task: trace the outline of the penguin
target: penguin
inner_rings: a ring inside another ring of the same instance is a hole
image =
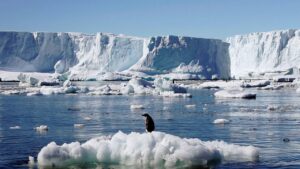
[[[145,117],[145,124],[146,130],[147,132],[151,132],[154,131],[155,127],[154,122],[150,115],[146,113],[146,114],[141,115]]]

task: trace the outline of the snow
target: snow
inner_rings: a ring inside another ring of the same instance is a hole
[[[257,94],[248,92],[236,90],[219,90],[221,91],[217,91],[214,95],[218,98],[235,98],[250,99],[255,99],[256,97],[256,95]]]
[[[121,164],[137,168],[150,167],[157,167],[162,166],[170,168],[175,167],[186,167],[194,165],[205,165],[210,161],[216,161],[220,160],[224,162],[228,161],[245,162],[258,160],[259,156],[259,152],[258,149],[252,146],[243,146],[231,144],[221,141],[201,141],[200,139],[192,138],[182,138],[169,134],[155,131],[151,133],[140,133],[132,132],[127,134],[120,131],[111,136],[103,136],[91,139],[81,144],[79,142],[65,143],[62,145],[58,145],[54,142],[51,142],[40,150],[37,158],[39,167],[66,167],[71,165],[82,164],[90,162],[94,162],[110,164]]]
[[[224,119],[217,119],[212,122],[215,124],[225,124],[230,123],[230,120]]]
[[[230,43],[229,49],[229,53],[231,62],[231,76],[236,78],[243,77],[248,77],[252,74],[266,74],[274,72],[275,74],[279,71],[285,71],[292,68],[297,68],[299,73],[300,57],[300,50],[299,46],[300,42],[300,30],[289,29],[289,30],[274,31],[268,32],[251,33],[246,35],[238,35],[231,37],[227,38],[226,42]]]

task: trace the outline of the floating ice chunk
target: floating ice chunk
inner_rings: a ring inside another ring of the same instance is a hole
[[[41,91],[33,91],[35,92],[30,92],[25,95],[29,96],[38,96],[43,95],[39,92]]]
[[[260,87],[257,89],[264,90],[279,90],[285,87],[283,86],[285,85],[269,85],[264,87]]]
[[[89,121],[93,119],[90,117],[84,117],[84,120]]]
[[[185,98],[190,98],[193,96],[189,93],[175,93],[172,91],[167,91],[163,92],[160,92],[159,96],[160,95],[164,97],[170,97]]]
[[[166,92],[173,91],[175,93],[187,93],[187,92],[186,88],[183,87],[176,84],[174,84],[170,81],[162,78],[156,78],[154,82],[155,90],[160,91],[158,92],[163,92],[168,91]]]
[[[186,108],[191,108],[191,109],[196,107],[196,105],[194,104],[190,104],[192,105],[185,105]]]
[[[254,161],[258,160],[259,154],[258,149],[252,146],[242,146],[231,144],[221,141],[202,141],[198,139],[188,139],[161,132],[143,133],[137,133],[133,132],[128,134],[119,131],[119,132],[110,137],[106,136],[91,139],[84,143],[75,142],[68,144],[58,145],[54,142],[49,143],[48,145],[42,148],[38,155],[38,165],[44,167],[49,167],[53,166],[58,167],[66,167],[72,165],[81,164],[89,162],[93,162],[111,164],[121,164],[131,166],[136,166],[136,168],[153,167],[153,168],[161,166],[170,167],[186,167],[196,165],[205,165],[210,161],[234,161],[241,162]]]
[[[19,90],[6,90],[2,92],[1,93],[1,94],[6,95],[18,95],[25,94],[21,91]]]
[[[120,89],[119,85],[117,88],[115,85],[104,85],[96,88],[92,88],[88,90],[91,91],[87,94],[92,95],[121,95]]]
[[[28,159],[28,165],[29,167],[33,167],[35,164],[34,157],[33,156],[29,156]]]
[[[207,89],[220,88],[227,88],[225,89],[230,88],[230,89],[233,88],[239,88],[242,83],[242,81],[225,81],[220,80],[216,81],[210,81],[204,82],[199,85],[197,84],[192,84],[188,86],[191,88],[203,88]]]
[[[300,88],[297,88],[296,91],[298,93],[300,93]]]
[[[48,126],[46,125],[41,125],[39,126],[34,128],[36,131],[41,132],[48,131]]]
[[[216,97],[223,98],[235,98],[250,99],[254,99],[256,98],[256,94],[253,93],[243,92],[235,90],[236,91],[232,90],[231,91],[227,90],[222,90],[220,91],[219,91],[214,94]]]
[[[64,92],[68,94],[69,93],[78,93],[76,92],[80,90],[81,89],[76,86],[68,86],[70,87],[65,87],[64,90]]]
[[[84,124],[74,124],[74,128],[83,128],[84,126]]]
[[[12,130],[21,129],[21,127],[19,126],[11,126],[13,127],[9,127],[9,129],[14,129]]]
[[[108,81],[128,81],[132,78],[129,76],[128,76],[118,73],[112,72],[105,72],[104,74],[97,78],[97,80]]]
[[[130,108],[133,109],[145,109],[143,105],[131,105]]]
[[[230,120],[224,119],[217,119],[212,122],[215,124],[226,124],[230,123]]]
[[[126,94],[152,94],[153,92],[154,87],[153,87],[152,83],[149,82],[145,80],[138,78],[132,78],[126,85],[121,88],[121,93]]]
[[[247,82],[243,82],[241,86],[241,87],[245,88],[258,87],[265,87],[271,84],[272,83],[268,80],[258,80],[260,81]]]
[[[44,95],[61,94],[64,93],[64,89],[60,87],[54,87],[42,86],[40,89],[40,93]]]
[[[18,80],[20,81],[19,86],[34,86],[38,85],[39,81],[38,79],[30,76],[31,75],[25,75],[27,74],[20,73],[18,76]]]

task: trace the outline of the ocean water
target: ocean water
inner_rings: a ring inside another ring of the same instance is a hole
[[[120,130],[126,133],[134,132],[144,132],[144,121],[141,114],[148,113],[152,116],[156,124],[156,130],[187,138],[198,138],[205,141],[212,140],[223,140],[227,142],[242,145],[254,145],[260,149],[260,156],[259,161],[234,163],[217,164],[212,168],[300,168],[300,95],[293,90],[267,91],[257,91],[257,99],[253,100],[233,99],[217,99],[213,96],[214,90],[191,90],[193,98],[165,98],[158,96],[98,96],[76,95],[30,96],[0,96],[0,168],[29,168],[27,164],[29,155],[36,157],[42,147],[53,141],[59,144],[77,141],[84,142],[91,138],[104,135],[112,135]],[[105,164],[98,164],[82,168],[126,168],[126,166]],[[43,133],[36,132],[33,128],[43,124],[48,125],[50,131]],[[224,118],[232,121],[228,125],[214,125],[213,121],[219,118]],[[144,104],[145,110],[131,110],[129,106],[133,104]],[[85,127],[78,129],[73,126],[77,123],[83,123]],[[267,109],[270,104],[278,108],[274,112]],[[16,131],[9,128],[17,125],[22,127]],[[195,108],[184,107],[191,104],[196,104]],[[288,138],[290,142],[284,142],[283,138]],[[90,117],[93,119],[88,121],[84,117]]]

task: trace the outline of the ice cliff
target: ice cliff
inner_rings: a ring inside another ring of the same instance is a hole
[[[150,38],[146,51],[148,52],[140,59],[138,63],[134,65],[131,69],[134,70],[145,72],[149,74],[166,73],[185,73],[198,74],[202,75],[206,79],[211,79],[212,75],[217,75],[222,78],[226,78],[230,76],[230,62],[228,54],[228,45],[220,40],[205,39],[199,38],[186,37],[170,36],[165,37],[154,37]]]
[[[53,72],[62,73],[69,72],[70,75],[75,76],[80,79],[85,79],[101,75],[105,72],[120,72],[124,71],[131,72],[142,72],[148,74],[165,74],[169,73],[196,74],[203,78],[210,79],[213,75],[222,78],[228,78],[230,75],[228,49],[228,44],[219,40],[172,36],[144,38],[134,37],[104,33],[98,33],[94,35],[88,35],[80,33],[39,33],[17,32],[0,32],[0,70],[27,72]]]
[[[231,37],[226,40],[230,44],[229,49],[229,53],[231,61],[231,76],[240,77],[246,76],[252,72],[258,74],[267,72],[282,71],[295,67],[300,68],[300,30],[292,30],[287,30],[267,32],[253,33],[246,35],[238,35]]]
[[[141,76],[148,75],[167,75],[174,78],[185,78],[208,79],[251,76],[254,74],[263,76],[267,73],[285,71],[288,69],[299,72],[300,62],[300,30],[284,30],[268,32],[254,33],[246,35],[237,35],[226,39],[226,42],[219,40],[177,36],[169,36],[144,38],[121,35],[117,35],[106,33],[97,33],[93,35],[89,35],[80,33],[54,33],[4,32],[0,32],[0,71],[7,71],[30,72],[47,72],[66,73],[71,77],[84,80],[92,78],[101,79],[106,77],[108,72],[118,72],[127,75]]]

